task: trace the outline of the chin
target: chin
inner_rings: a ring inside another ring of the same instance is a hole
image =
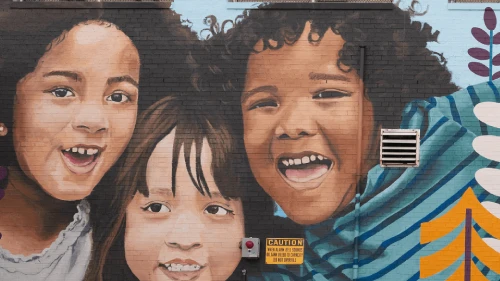
[[[63,184],[57,187],[57,185],[51,185],[57,188],[55,189],[45,190],[47,193],[56,199],[63,201],[76,201],[81,200],[88,196],[92,191],[94,186],[89,186],[87,181],[84,185],[75,183],[63,182]]]
[[[330,217],[333,212],[331,213],[320,214],[316,213],[310,214],[305,214],[304,212],[300,212],[296,214],[291,213],[289,214],[285,212],[291,220],[298,224],[303,225],[312,225],[320,223],[326,220]]]

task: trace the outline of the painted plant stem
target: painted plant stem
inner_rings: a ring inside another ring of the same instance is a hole
[[[472,214],[472,210],[470,209],[466,209],[465,228],[465,251],[464,272],[464,281],[471,281],[471,252],[472,248],[471,241],[471,234]]]
[[[493,73],[493,30],[490,30],[490,46],[489,63],[489,80],[490,82],[494,79],[492,79]]]

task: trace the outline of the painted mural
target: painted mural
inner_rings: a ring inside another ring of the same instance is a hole
[[[0,9],[0,280],[95,280],[186,281],[263,280],[267,281],[324,280],[500,280],[500,197],[499,176],[500,97],[499,66],[496,6],[469,11],[465,29],[436,28],[431,17],[441,4],[399,1],[388,9],[285,9],[280,5],[266,3],[230,11],[218,1],[200,17],[200,10],[190,10],[191,4],[176,0],[170,9]],[[420,129],[419,167],[380,167],[380,129]],[[265,264],[265,246],[261,246],[259,259],[242,258],[243,237],[266,238],[304,238],[303,264]],[[442,39],[459,30],[462,34],[460,62],[439,47],[454,44]],[[451,11],[440,10],[445,19]]]

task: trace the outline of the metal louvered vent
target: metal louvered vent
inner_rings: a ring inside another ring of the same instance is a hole
[[[420,135],[420,130],[416,129],[381,129],[381,136],[380,159],[380,165],[383,167],[418,167],[419,163]]]

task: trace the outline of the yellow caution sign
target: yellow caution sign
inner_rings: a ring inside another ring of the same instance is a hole
[[[266,238],[266,264],[302,264],[304,255],[304,238]]]

